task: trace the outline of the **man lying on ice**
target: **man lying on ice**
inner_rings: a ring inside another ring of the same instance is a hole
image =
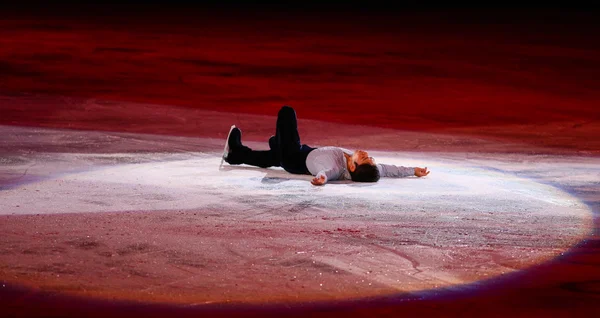
[[[274,167],[281,167],[286,171],[293,174],[307,174],[315,176],[310,183],[314,185],[323,185],[329,181],[338,180],[351,180],[357,182],[376,182],[382,177],[407,177],[413,175],[422,178],[430,173],[427,168],[398,166],[386,164],[379,164],[363,150],[357,150],[353,152],[343,148],[330,146],[326,147],[314,148],[301,143],[298,131],[296,113],[294,109],[288,106],[283,106],[278,113],[276,128],[276,134],[269,139],[270,150],[253,150],[241,143],[241,130],[233,125],[228,137],[223,160],[232,165],[246,164],[263,168]]]

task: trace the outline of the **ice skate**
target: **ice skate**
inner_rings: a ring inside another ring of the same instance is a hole
[[[241,130],[233,125],[229,133],[226,143],[223,158],[224,161],[232,165],[238,165],[243,163],[244,152],[250,151],[250,149],[242,144],[241,139]]]
[[[230,147],[229,146],[229,139],[231,135],[231,132],[237,127],[234,125],[232,125],[229,131],[225,142],[224,149],[222,156],[222,159],[220,165],[221,167],[223,164],[223,163],[228,155]]]

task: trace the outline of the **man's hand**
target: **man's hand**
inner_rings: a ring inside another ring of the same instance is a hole
[[[420,177],[427,176],[430,172],[431,171],[427,171],[427,167],[423,168],[417,167],[414,170],[414,175],[418,177]]]
[[[325,176],[321,175],[320,177],[316,177],[312,179],[311,184],[316,185],[324,185],[326,183],[326,179]]]

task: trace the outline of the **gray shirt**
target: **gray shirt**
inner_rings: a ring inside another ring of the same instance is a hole
[[[351,178],[347,168],[346,160],[344,156],[344,152],[351,156],[354,152],[344,148],[328,146],[315,149],[308,154],[306,161],[307,168],[312,175],[317,177],[324,176],[326,177],[326,181],[341,180],[351,180]],[[377,164],[381,177],[385,177],[400,178],[414,175],[414,167],[397,166],[388,164],[381,164]]]

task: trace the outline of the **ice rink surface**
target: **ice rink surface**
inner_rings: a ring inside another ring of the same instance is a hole
[[[291,175],[279,168],[262,169],[245,165],[220,164],[223,139],[176,137],[124,133],[93,132],[2,126],[3,146],[10,152],[2,157],[1,226],[4,241],[0,253],[0,272],[9,281],[50,291],[103,298],[189,304],[228,303],[285,303],[358,299],[463,286],[522,270],[560,256],[593,232],[592,210],[572,188],[597,185],[600,165],[595,158],[544,155],[441,152],[371,151],[377,162],[406,166],[427,166],[432,172],[428,177],[386,178],[373,185],[334,180],[321,188],[310,184],[310,176]],[[247,144],[257,149],[265,146],[252,140]],[[344,125],[335,128],[343,135]],[[106,148],[98,149],[104,140]]]

